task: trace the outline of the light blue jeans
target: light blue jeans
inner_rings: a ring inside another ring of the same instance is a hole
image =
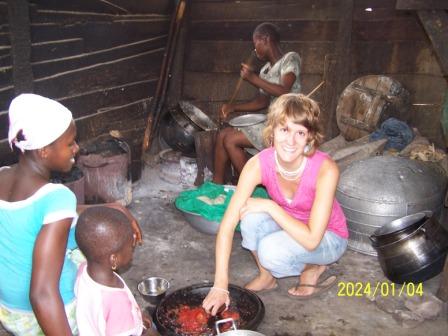
[[[257,253],[261,265],[270,272],[274,277],[279,278],[300,275],[306,264],[327,265],[333,263],[339,259],[345,251],[347,247],[347,240],[341,237],[335,233],[327,230],[317,248],[312,251],[307,250],[295,240],[275,222],[269,214],[262,212],[247,214],[241,221],[242,246],[247,249]]]

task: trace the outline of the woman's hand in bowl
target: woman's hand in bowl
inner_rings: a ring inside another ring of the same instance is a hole
[[[215,316],[220,308],[225,304],[226,308],[230,305],[230,296],[228,290],[216,287],[212,287],[206,297],[203,301],[202,306],[206,312],[214,316]]]

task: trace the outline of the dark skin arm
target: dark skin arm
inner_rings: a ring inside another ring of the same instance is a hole
[[[224,104],[221,109],[221,118],[226,119],[229,114],[235,112],[241,111],[250,112],[258,111],[265,108],[269,105],[270,101],[269,97],[262,94],[258,94],[254,99],[248,102],[240,104]]]
[[[38,322],[45,335],[49,336],[53,335],[58,336],[72,335],[70,327],[66,316],[62,299],[59,292],[59,285],[60,277],[64,261],[69,230],[72,222],[71,217],[60,221],[44,225],[36,239],[33,254],[33,259],[32,274],[30,288],[30,301],[34,312]]]
[[[252,71],[252,69],[247,65],[243,63],[241,68],[240,77],[247,81],[253,85],[263,90],[273,96],[277,97],[283,94],[289,93],[296,79],[295,73],[288,73],[282,76],[280,80],[280,84],[271,83],[259,77],[259,75]]]
[[[271,83],[259,77],[252,69],[249,65],[243,63],[241,66],[240,77],[254,86],[267,92],[269,95],[277,97],[283,94],[289,93],[296,79],[295,73],[288,73],[282,76],[280,80],[280,84]],[[259,94],[255,99],[249,102],[240,104],[224,104],[221,109],[221,118],[224,119],[231,113],[239,111],[244,111],[251,112],[260,110],[269,106],[270,99],[267,95]]]
[[[107,204],[84,205],[86,204],[78,205],[77,208],[77,213],[79,214],[86,209],[93,206],[104,206],[116,209],[122,212],[129,220],[134,233],[136,238],[136,243],[140,245],[143,243],[142,236],[142,232],[140,227],[136,219],[135,218],[127,208],[119,203],[106,203]]]
[[[155,330],[152,327],[153,322],[150,316],[144,313],[142,313],[142,317],[143,323],[146,329],[146,330],[143,331],[142,336],[160,336],[160,334]]]

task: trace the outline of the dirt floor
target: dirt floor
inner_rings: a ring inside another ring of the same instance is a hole
[[[401,287],[397,284],[394,293],[392,286],[384,276],[376,258],[357,253],[349,250],[332,269],[339,274],[339,283],[328,292],[317,298],[305,301],[292,299],[287,294],[287,289],[293,285],[297,279],[293,278],[280,279],[278,290],[259,295],[265,306],[265,316],[257,330],[267,336],[308,335],[396,335],[446,335],[448,331],[448,306],[437,301],[432,294],[436,292],[440,279],[440,275],[422,284],[424,294],[421,298],[415,288],[406,288],[400,293]],[[169,183],[160,179],[160,167],[148,165],[143,174],[142,179],[133,185],[133,200],[129,208],[139,221],[144,233],[144,244],[136,249],[132,267],[122,275],[142,308],[154,309],[138,294],[137,283],[148,276],[160,276],[169,280],[171,284],[170,291],[194,284],[198,284],[213,280],[214,266],[214,248],[215,236],[201,233],[192,228],[173,204],[174,199],[183,186],[179,183]],[[237,234],[234,239],[233,249],[231,257],[231,283],[242,286],[256,274],[256,267],[248,251],[241,248],[241,237]],[[426,319],[420,317],[404,306],[423,300],[427,303],[431,314],[440,310],[437,316]],[[370,299],[363,291],[368,284],[375,288],[377,283],[383,294]],[[350,290],[355,282],[361,283],[363,290],[356,295]],[[8,335],[1,328],[0,336]]]
[[[318,298],[305,301],[294,300],[287,295],[287,289],[296,282],[297,278],[286,278],[279,281],[280,287],[275,291],[259,295],[265,304],[266,314],[257,331],[269,336],[306,335],[375,335],[379,333],[386,335],[443,335],[448,333],[448,308],[434,298],[432,293],[436,293],[440,280],[440,275],[422,284],[423,296],[417,294],[417,287],[409,286],[400,293],[401,285],[396,285],[394,294],[391,284],[384,276],[376,258],[348,250],[338,264],[332,265],[332,269],[339,274],[339,284]],[[134,200],[130,208],[140,221],[144,232],[145,244],[135,251],[134,265],[124,276],[143,307],[147,306],[136,289],[138,282],[147,276],[161,276],[169,279],[173,290],[187,286],[213,280],[214,268],[214,247],[215,237],[198,232],[185,221],[182,213],[174,207],[174,199],[182,188],[180,184],[164,183],[158,176],[160,169],[148,167],[143,175],[142,180],[134,185]],[[256,267],[249,252],[240,246],[241,238],[237,233],[234,240],[231,262],[231,283],[242,286],[256,274]],[[415,315],[403,305],[415,302],[419,303],[422,299],[428,304],[438,303],[430,307],[432,311],[441,310],[435,319],[417,319]],[[378,283],[383,289],[383,294],[372,298],[362,293],[357,297],[350,290],[355,282],[362,283],[363,291],[368,283],[374,287]]]

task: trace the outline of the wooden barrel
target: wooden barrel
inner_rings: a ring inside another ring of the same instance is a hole
[[[376,130],[383,121],[390,117],[394,117],[407,122],[410,106],[410,96],[408,91],[397,81],[389,77],[378,75],[369,75],[357,79],[348,85],[341,94],[336,110],[337,123],[340,130],[345,139],[349,141],[355,140],[367,135]]]

